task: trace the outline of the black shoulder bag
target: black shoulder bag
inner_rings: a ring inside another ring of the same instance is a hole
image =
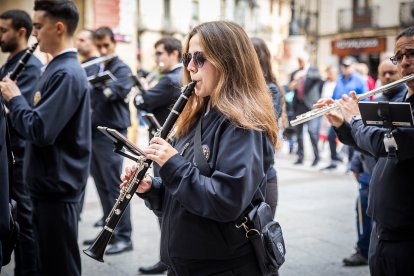
[[[254,249],[257,260],[261,271],[264,276],[275,274],[283,263],[284,263],[286,250],[281,228],[278,222],[274,221],[272,215],[270,206],[264,201],[264,196],[262,195],[259,187],[258,191],[261,195],[260,201],[254,204],[253,201],[236,224],[235,227],[242,228],[246,231],[246,238],[249,239]],[[204,175],[211,176],[211,169],[202,151],[201,140],[201,132],[202,116],[198,121],[194,139],[194,154],[195,162],[201,173]]]

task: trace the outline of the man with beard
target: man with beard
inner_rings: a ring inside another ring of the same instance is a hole
[[[15,160],[12,178],[11,191],[11,198],[17,202],[17,221],[20,226],[20,231],[18,241],[15,252],[15,275],[36,275],[38,271],[38,266],[37,255],[35,251],[36,244],[33,232],[32,219],[32,207],[27,184],[23,179],[23,163],[25,147],[25,142],[14,128],[10,127],[11,146]],[[2,79],[14,69],[26,51],[28,46],[28,40],[32,31],[32,22],[29,15],[25,11],[19,10],[9,10],[0,14],[0,44],[2,52],[9,53],[7,61],[0,69],[0,79]],[[41,68],[42,64],[35,56],[31,56],[24,69],[17,80],[17,85],[20,89],[21,93],[29,104],[33,98],[35,86],[40,76]]]

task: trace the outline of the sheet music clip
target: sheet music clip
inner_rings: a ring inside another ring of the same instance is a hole
[[[160,123],[158,121],[152,113],[144,113],[146,114],[142,114],[141,116],[145,123],[148,127],[148,131],[153,135],[151,136],[155,136],[155,134],[161,127]]]
[[[144,157],[146,156],[144,152],[120,133],[117,130],[106,127],[98,126],[98,130],[105,134],[106,136],[112,140],[114,145],[114,149],[113,151],[121,155],[134,161],[138,161],[140,157]]]
[[[91,76],[90,75],[87,79],[93,87],[94,86],[103,86],[108,82],[117,80],[117,78],[108,70],[107,70]]]
[[[414,127],[414,124],[411,107],[410,103],[400,102],[358,102],[359,108],[364,125],[369,126],[376,126],[386,128],[388,129],[384,136],[384,146],[390,157],[395,157],[398,146],[393,136],[392,131],[396,128],[403,128],[407,127],[410,128]]]

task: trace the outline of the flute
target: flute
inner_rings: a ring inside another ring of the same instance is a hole
[[[94,242],[88,249],[84,250],[84,253],[90,257],[103,263],[103,255],[106,247],[109,242],[115,227],[117,225],[140,183],[144,178],[148,169],[149,169],[153,161],[140,156],[137,162],[137,169],[125,186],[121,190],[120,195],[116,201],[110,213],[106,219],[106,224],[103,228]],[[181,94],[171,111],[162,127],[157,135],[160,138],[167,139],[180,114],[184,108],[195,87],[196,83],[194,80],[188,84],[183,90]]]
[[[290,121],[291,126],[295,126],[313,119],[321,116],[331,111],[338,109],[340,107],[336,103],[332,103],[323,107],[314,109],[312,110],[297,116],[295,119]],[[364,99],[369,98],[369,97],[385,91],[395,87],[403,83],[414,80],[414,74],[412,74],[395,81],[388,84],[359,95],[357,97],[357,102]]]

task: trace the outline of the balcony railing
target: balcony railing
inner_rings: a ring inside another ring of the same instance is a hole
[[[379,6],[373,6],[366,8],[344,9],[338,10],[338,27],[339,31],[349,31],[358,29],[369,28],[378,28],[378,22]]]
[[[408,2],[404,3],[400,3],[400,7],[399,12],[400,22],[401,26],[406,27],[413,26],[414,24],[414,2]]]

